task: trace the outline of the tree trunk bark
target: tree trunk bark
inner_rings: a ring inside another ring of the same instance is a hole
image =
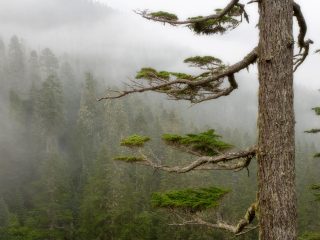
[[[259,27],[260,31],[259,50],[259,60],[258,64],[259,72],[259,105],[258,128],[259,132],[258,141],[258,170],[259,188],[258,192],[260,229],[259,240],[293,240],[297,239],[296,232],[297,219],[295,184],[295,150],[294,129],[293,86],[293,38],[292,34],[293,14],[293,5],[292,0],[260,0],[259,5],[260,16]]]

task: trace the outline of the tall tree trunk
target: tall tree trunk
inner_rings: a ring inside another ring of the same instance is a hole
[[[296,206],[295,179],[295,152],[294,129],[293,88],[293,39],[292,35],[293,9],[292,0],[260,0],[259,6],[260,16],[259,26],[260,30],[259,53],[260,58],[258,63],[259,73],[259,110],[258,125],[259,133],[258,144],[259,148],[258,155],[258,161],[259,167],[258,171],[259,185],[258,199],[259,203],[260,231],[260,240],[292,240],[296,239],[296,219],[297,215]]]

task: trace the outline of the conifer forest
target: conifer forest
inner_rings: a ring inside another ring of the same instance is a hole
[[[320,240],[320,75],[318,68],[320,61],[320,21],[318,11],[320,4],[317,0],[257,0],[190,1],[100,0],[0,0],[0,240],[241,240]]]

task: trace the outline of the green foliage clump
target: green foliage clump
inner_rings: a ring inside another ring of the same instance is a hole
[[[299,237],[299,240],[320,240],[320,233],[312,232],[307,232],[309,233],[305,233],[303,236]]]
[[[197,34],[204,34],[206,35],[219,33],[224,34],[227,30],[236,28],[239,24],[240,22],[236,17],[240,16],[244,13],[243,11],[240,7],[236,6],[229,12],[229,13],[218,19],[210,19],[202,21],[199,21],[189,24],[188,27]],[[202,16],[197,16],[199,17],[188,18],[191,20],[200,20],[204,17]],[[218,14],[223,10],[219,9],[216,9],[215,11],[217,15]]]
[[[137,134],[130,136],[126,138],[122,139],[120,144],[121,146],[134,147],[143,147],[145,143],[149,141],[150,139],[150,138],[146,136],[136,135]]]
[[[143,68],[137,73],[136,78],[137,79],[150,79],[157,75],[157,71],[155,69],[147,67],[148,68]]]
[[[220,140],[221,136],[216,134],[215,130],[211,129],[207,131],[197,134],[188,134],[184,136],[177,135],[173,134],[163,134],[162,139],[169,145],[173,145],[178,147],[181,146],[190,148],[193,151],[206,156],[212,156],[216,155],[221,151],[228,149],[232,147],[233,146]]]
[[[178,17],[174,14],[162,11],[157,11],[159,12],[153,12],[149,14],[152,17],[156,19],[163,20],[175,21],[178,20]]]
[[[153,193],[152,198],[152,203],[153,207],[166,208],[175,208],[193,212],[200,211],[207,209],[216,207],[219,205],[218,201],[221,200],[224,195],[230,191],[223,189],[215,187],[208,187],[210,188],[191,189],[187,189],[175,191],[171,191],[163,193]]]
[[[188,63],[192,66],[199,67],[215,68],[215,69],[219,68],[223,69],[225,66],[220,59],[212,56],[197,56],[193,57],[190,57],[184,60],[184,63]]]
[[[316,153],[315,155],[314,153],[314,158],[319,158],[320,157],[320,153]]]
[[[191,80],[195,78],[191,75],[183,73],[175,72],[170,72],[171,75],[174,76],[179,79],[184,79]]]
[[[143,79],[152,80],[156,78],[160,78],[163,80],[169,80],[171,76],[172,77],[173,77],[181,79],[186,79],[190,80],[195,78],[191,75],[183,73],[176,72],[158,71],[152,68],[148,68],[150,67],[146,68],[142,68],[138,73],[137,72],[136,79]]]
[[[122,161],[130,163],[138,162],[143,161],[145,161],[144,158],[140,157],[132,156],[120,156],[113,159],[115,160]]]
[[[167,80],[169,80],[170,76],[170,73],[165,71],[162,71],[158,72],[157,70],[147,67],[149,68],[143,68],[137,73],[136,78],[137,79],[144,79],[151,80],[155,78],[161,78]]]
[[[316,133],[320,132],[320,129],[312,129],[305,131],[305,133]]]
[[[316,114],[316,115],[320,115],[320,107],[316,107],[311,109],[314,110]]]

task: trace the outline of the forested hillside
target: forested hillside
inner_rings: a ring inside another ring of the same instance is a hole
[[[97,98],[106,92],[108,76],[97,76],[94,72],[86,71],[78,67],[78,63],[66,55],[58,56],[48,48],[35,51],[23,43],[19,37],[14,36],[7,41],[0,39],[1,128],[0,137],[0,240],[37,240],[49,239],[60,240],[155,239],[229,239],[226,233],[196,226],[177,226],[169,225],[177,220],[165,211],[152,208],[150,198],[153,192],[183,188],[204,187],[219,185],[231,190],[220,207],[226,220],[238,219],[255,197],[256,186],[255,163],[248,171],[234,172],[199,172],[180,175],[168,174],[140,166],[121,163],[112,159],[126,152],[119,146],[120,139],[135,133],[149,136],[153,140],[145,147],[165,164],[170,165],[188,162],[189,157],[165,146],[160,139],[163,133],[185,133],[205,131],[212,128],[222,135],[224,140],[239,148],[250,146],[255,140],[255,126],[241,128],[241,113],[248,110],[254,113],[254,107],[249,106],[229,112],[219,112],[217,106],[211,113],[207,111],[206,116],[211,115],[210,121],[190,120],[184,105],[170,106],[164,99],[151,107],[149,103],[155,101],[151,95],[136,96],[116,101],[96,102]],[[320,208],[309,187],[320,180],[318,172],[320,162],[312,156],[320,148],[300,132],[297,144],[297,159],[300,233],[319,230]],[[223,127],[208,122],[219,123],[224,117],[232,115],[240,123]],[[238,239],[256,239],[256,233],[252,232]],[[215,215],[216,211],[208,211],[208,217]],[[176,111],[178,107],[184,109],[183,113]],[[303,108],[298,103],[298,110]]]

